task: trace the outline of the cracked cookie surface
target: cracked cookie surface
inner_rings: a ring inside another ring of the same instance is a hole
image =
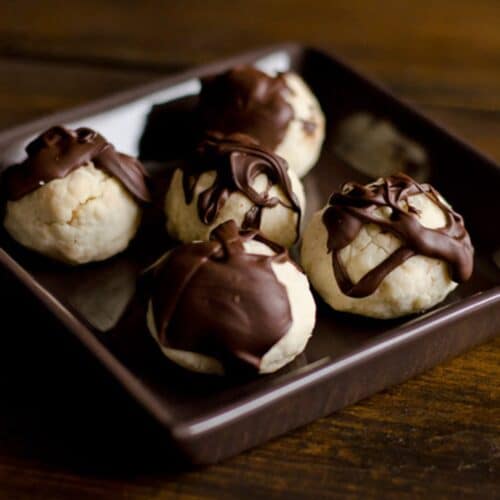
[[[71,264],[81,264],[86,262],[103,260],[125,249],[135,234],[140,222],[141,210],[138,204],[120,182],[89,162],[63,178],[51,181],[19,200],[7,202],[4,223],[6,229],[13,238],[23,245],[47,256]]]

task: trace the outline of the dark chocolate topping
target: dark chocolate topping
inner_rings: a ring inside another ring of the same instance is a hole
[[[286,133],[288,126],[294,115],[293,109],[284,97],[290,91],[282,74],[272,77],[251,66],[238,66],[224,73],[203,79],[199,105],[200,118],[205,130],[215,130],[225,133],[245,133],[257,139],[261,145],[272,151],[281,143]]]
[[[353,182],[344,184],[340,193],[334,193],[329,200],[329,205],[323,214],[323,220],[328,232],[327,250],[332,253],[332,260],[335,276],[340,288],[345,295],[358,298],[368,296],[376,290],[386,275],[409,258],[418,254],[446,261],[450,268],[452,279],[457,282],[464,282],[471,276],[473,267],[473,248],[461,216],[440,200],[437,191],[428,184],[420,184],[404,174],[398,174],[385,179],[380,183],[370,184],[366,186]],[[363,226],[369,223],[377,224],[384,230],[393,234],[403,242],[402,246],[367,274],[356,285],[352,282],[338,256],[340,250],[350,244],[356,237]],[[443,211],[446,218],[446,226],[434,229],[427,228],[421,224],[418,218],[418,210],[412,207],[410,197],[421,193],[424,194]],[[374,212],[381,207],[389,207],[393,210],[388,220]],[[401,206],[406,203],[408,212]]]
[[[188,204],[192,202],[197,181],[203,173],[210,171],[216,171],[216,178],[212,186],[199,194],[198,201],[198,213],[201,221],[207,225],[213,223],[229,196],[236,191],[244,195],[254,204],[246,214],[243,223],[243,229],[251,228],[257,230],[260,226],[263,208],[272,208],[279,204],[288,208],[297,213],[296,235],[298,239],[300,225],[301,211],[299,202],[293,191],[288,173],[288,167],[285,160],[259,147],[253,139],[243,134],[233,134],[225,137],[215,133],[199,144],[193,156],[183,165],[183,184],[185,199]],[[265,174],[268,179],[267,189],[261,193],[256,192],[251,186],[259,174]],[[273,185],[279,186],[289,203],[284,202],[277,197],[269,195],[269,191]]]
[[[73,131],[61,126],[54,126],[39,136],[25,147],[28,157],[21,163],[8,168],[3,175],[3,179],[7,198],[11,200],[17,200],[55,179],[61,179],[88,162],[92,161],[96,168],[100,168],[108,174],[118,179],[130,193],[140,201],[150,201],[150,194],[145,182],[147,174],[140,162],[134,158],[118,152],[99,133],[87,128],[79,128]]]
[[[290,259],[284,248],[266,241],[254,231],[239,231],[233,220],[220,225],[211,232],[211,241],[186,244],[174,249],[160,262],[155,270],[152,298],[152,306],[159,342],[166,347],[174,348],[212,355],[220,359],[226,359],[229,354],[257,368],[263,355],[288,332],[292,322],[291,310],[286,289],[277,279],[271,267],[272,262],[285,262]],[[245,253],[243,243],[253,239],[267,244],[278,253],[272,256]]]

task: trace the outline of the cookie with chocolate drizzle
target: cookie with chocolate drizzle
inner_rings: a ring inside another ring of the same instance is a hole
[[[300,228],[302,208],[304,204],[302,186],[294,174],[288,168],[286,161],[258,145],[257,141],[245,134],[232,134],[228,136],[214,132],[201,142],[190,156],[175,173],[167,193],[165,205],[168,232],[175,238],[188,242],[198,239],[207,239],[210,231],[213,227],[224,220],[235,219],[243,229],[259,229],[270,239],[286,246],[290,246],[298,239]],[[264,219],[267,211],[268,216],[267,223]]]
[[[344,184],[340,192],[333,194],[324,210],[316,216],[304,237],[302,262],[315,286],[322,290],[322,294],[334,308],[383,317],[390,317],[426,309],[443,299],[445,295],[459,283],[466,281],[471,276],[473,267],[473,248],[461,216],[452,209],[431,185],[418,183],[405,174],[397,174],[364,186],[353,182]],[[324,244],[321,264],[315,264],[311,259],[311,238]],[[325,258],[330,262],[328,272],[335,286],[327,286],[325,275],[321,278],[316,267],[321,267],[321,274],[325,273]]]
[[[26,150],[27,156],[21,163],[8,167],[2,176],[2,191],[5,208],[4,226],[10,235],[19,243],[46,256],[70,264],[79,264],[106,259],[125,249],[136,233],[141,219],[143,204],[150,201],[150,193],[146,182],[148,176],[142,164],[136,159],[116,151],[114,147],[99,134],[88,128],[68,129],[61,126],[53,126],[27,145]]]
[[[234,221],[227,221],[213,230],[210,241],[186,244],[176,248],[166,255],[155,268],[148,317],[148,324],[150,331],[166,355],[181,365],[196,371],[222,373],[225,366],[237,360],[262,373],[274,371],[290,361],[303,349],[312,331],[315,307],[305,276],[292,262],[284,248],[268,241],[254,230],[240,231]],[[292,295],[289,290],[298,287]]]

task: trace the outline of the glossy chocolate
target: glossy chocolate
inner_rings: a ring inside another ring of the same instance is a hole
[[[329,200],[329,205],[323,214],[323,221],[328,232],[327,250],[332,253],[332,262],[336,279],[340,288],[344,294],[355,298],[365,297],[373,293],[385,277],[395,268],[414,255],[420,255],[443,260],[448,263],[452,279],[457,282],[464,282],[471,276],[473,267],[473,248],[468,234],[464,226],[462,217],[441,200],[434,188],[428,184],[420,184],[404,174],[398,174],[365,186],[354,182],[344,184],[340,193],[334,193]],[[369,272],[357,284],[353,283],[339,257],[339,252],[356,238],[363,225],[371,223],[376,224],[384,230],[391,233],[403,242],[402,246]],[[421,224],[418,218],[418,210],[412,207],[410,197],[422,193],[441,209],[446,218],[446,226],[434,229],[427,228]],[[375,212],[382,207],[390,207],[392,212],[388,220]],[[403,206],[408,207],[406,212]]]
[[[297,213],[296,234],[298,239],[301,215],[300,203],[293,191],[288,173],[287,161],[261,148],[251,137],[241,134],[234,134],[227,136],[215,133],[199,144],[194,154],[183,166],[183,186],[186,203],[192,203],[197,182],[204,172],[215,171],[216,177],[213,185],[199,194],[198,201],[198,213],[201,221],[208,225],[214,222],[229,196],[233,193],[238,192],[246,196],[253,204],[245,216],[242,229],[259,229],[263,208],[271,208],[281,205]],[[267,187],[261,194],[254,190],[252,184],[260,174],[266,175],[268,180]],[[282,201],[276,196],[271,196],[269,192],[272,186],[278,186],[282,191],[287,201]]]
[[[239,231],[233,220],[220,224],[212,233],[210,241],[183,245],[172,250],[156,267],[152,297],[152,308],[159,342],[167,347],[202,353],[225,359],[230,355],[258,369],[262,356],[289,331],[292,321],[291,310],[286,289],[277,279],[272,269],[272,262],[285,262],[289,260],[286,250],[265,240],[254,231]],[[262,241],[278,252],[271,256],[245,253],[244,243],[251,240]]]
[[[3,175],[3,183],[7,199],[14,201],[34,191],[52,180],[64,178],[78,168],[89,162],[93,162],[95,167],[118,179],[133,196],[140,201],[150,201],[150,195],[145,180],[147,174],[142,165],[138,160],[127,155],[120,153],[98,133],[88,128],[79,128],[73,131],[61,126],[54,126],[39,136],[25,147],[28,157],[21,163],[8,168]]]
[[[245,133],[257,139],[261,145],[270,150],[274,150],[282,142],[290,122],[294,117],[293,109],[284,96],[291,92],[282,73],[273,77],[251,66],[238,66],[228,71],[211,77],[202,79],[202,87],[198,110],[203,129],[219,131],[225,133]]]

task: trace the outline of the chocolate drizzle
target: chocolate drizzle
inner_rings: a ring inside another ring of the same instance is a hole
[[[78,168],[91,161],[95,167],[118,179],[131,194],[140,201],[150,201],[150,194],[145,182],[147,174],[142,165],[138,160],[127,155],[120,153],[98,133],[88,128],[79,128],[73,131],[61,126],[56,126],[49,129],[26,146],[27,158],[21,163],[8,168],[2,176],[7,198],[11,200],[17,200],[55,179],[62,179]]]
[[[263,209],[281,205],[297,213],[296,234],[298,239],[301,215],[301,210],[299,202],[293,191],[288,173],[288,168],[285,160],[259,147],[253,139],[242,134],[234,134],[225,137],[215,133],[200,143],[193,156],[183,167],[183,186],[186,203],[192,203],[197,182],[201,175],[206,172],[215,170],[216,176],[213,185],[199,194],[198,201],[198,213],[201,221],[208,225],[213,223],[229,196],[235,192],[240,192],[254,204],[246,214],[242,225],[243,229],[251,228],[257,230],[260,226]],[[261,174],[266,175],[268,180],[267,188],[261,193],[252,188],[253,181]],[[289,203],[285,203],[276,196],[270,196],[269,191],[273,185],[280,187]]]
[[[212,231],[210,241],[193,243],[180,246],[171,251],[155,270],[152,298],[152,307],[159,342],[167,347],[191,351],[215,356],[220,359],[235,356],[246,363],[258,368],[263,355],[288,332],[292,322],[291,310],[286,289],[277,279],[271,267],[273,262],[285,262],[290,260],[285,249],[264,239],[254,231],[239,231],[234,221],[227,221]],[[252,240],[260,241],[269,245],[278,254],[270,256],[245,253],[244,242]]]
[[[464,282],[472,275],[473,261],[473,248],[468,234],[464,226],[462,217],[441,201],[435,189],[428,184],[420,184],[404,174],[398,174],[365,186],[353,182],[344,184],[340,193],[334,193],[329,200],[329,205],[323,214],[323,220],[328,232],[327,248],[332,254],[333,269],[339,286],[343,293],[351,297],[361,298],[373,294],[387,274],[414,255],[422,255],[446,261],[450,268],[452,279],[457,282]],[[353,283],[339,258],[339,252],[356,238],[364,224],[376,224],[402,241],[402,246],[369,272],[357,284]],[[418,219],[418,210],[412,207],[410,197],[422,193],[441,209],[447,219],[444,227],[433,229],[424,227]],[[390,207],[392,211],[388,220],[375,212],[381,207]],[[407,204],[407,211],[401,206]]]
[[[215,130],[225,133],[245,133],[255,138],[262,146],[272,151],[282,142],[291,121],[294,117],[294,110],[284,97],[290,90],[282,73],[273,77],[250,66],[238,66],[224,73],[203,79],[198,110],[202,125],[205,130]]]

